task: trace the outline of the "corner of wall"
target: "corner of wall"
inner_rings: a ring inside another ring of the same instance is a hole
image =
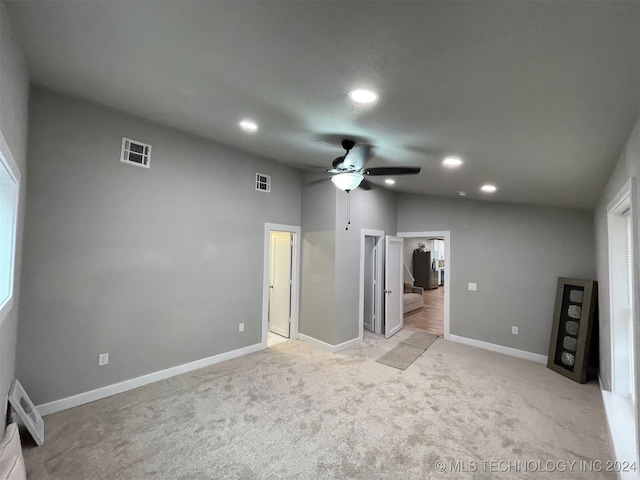
[[[11,26],[5,4],[0,1],[0,130],[21,173],[17,228],[16,235],[16,250],[14,281],[14,306],[0,328],[0,417],[5,419],[8,392],[15,376],[18,321],[18,310],[20,294],[20,277],[22,250],[22,235],[24,222],[26,183],[26,162],[28,115],[29,80],[25,60]],[[5,422],[0,422],[0,437],[4,434]]]

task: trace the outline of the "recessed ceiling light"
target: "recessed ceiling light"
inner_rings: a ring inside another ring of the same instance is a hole
[[[463,163],[462,159],[458,157],[452,156],[448,156],[450,157],[446,157],[442,162],[442,165],[449,168],[455,168],[461,166]]]
[[[378,100],[378,94],[372,90],[362,89],[354,89],[349,92],[349,96],[354,102],[366,104],[372,103]]]
[[[496,192],[497,189],[495,185],[487,184],[486,184],[482,186],[480,190],[483,192],[488,193],[492,193]]]
[[[465,191],[458,191],[458,195],[462,197],[463,197],[467,196],[467,192]]]
[[[241,121],[240,120],[239,125],[241,129],[247,132],[251,132],[252,133],[257,131],[258,130],[258,126],[254,121],[247,119],[245,119]]]
[[[395,184],[396,183],[395,180],[391,179],[385,179],[385,183],[391,185]]]

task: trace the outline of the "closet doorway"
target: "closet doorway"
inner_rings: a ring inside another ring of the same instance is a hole
[[[264,242],[263,297],[262,320],[262,343],[264,347],[272,346],[292,338],[298,338],[299,259],[300,255],[300,227],[265,223]]]
[[[384,315],[383,311],[384,305],[383,299],[384,275],[383,255],[385,235],[384,231],[361,229],[360,288],[359,300],[360,310],[359,334],[361,341],[364,337],[364,331],[379,334],[383,333],[384,321]]]

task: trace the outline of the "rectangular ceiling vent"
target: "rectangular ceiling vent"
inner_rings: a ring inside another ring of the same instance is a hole
[[[267,175],[259,173],[256,173],[256,183],[255,190],[270,193],[271,189],[271,177]]]
[[[133,140],[123,137],[122,141],[121,156],[121,162],[128,164],[146,168],[150,168],[150,160],[151,146],[135,140]]]

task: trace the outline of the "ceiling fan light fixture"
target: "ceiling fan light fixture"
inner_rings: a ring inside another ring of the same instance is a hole
[[[332,177],[331,180],[338,189],[348,192],[358,187],[364,178],[362,174],[356,173],[342,173]]]
[[[368,104],[376,102],[379,98],[377,93],[371,90],[365,89],[354,89],[349,92],[349,96],[353,102],[364,104]]]

